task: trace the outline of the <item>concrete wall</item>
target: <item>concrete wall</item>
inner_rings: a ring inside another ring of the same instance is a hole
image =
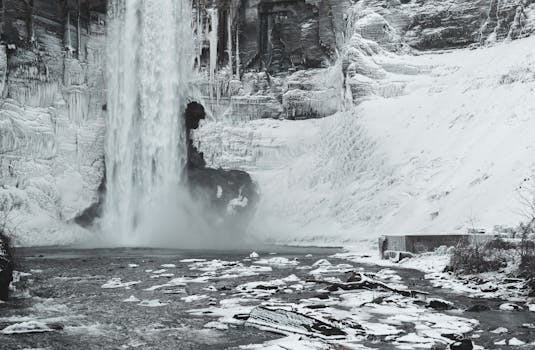
[[[455,246],[464,241],[472,241],[476,240],[480,241],[484,241],[495,238],[494,236],[488,235],[449,234],[443,234],[439,235],[414,235],[392,236],[382,236],[379,240],[379,249],[382,257],[385,251],[407,252],[416,253],[421,253],[433,251],[442,246]]]

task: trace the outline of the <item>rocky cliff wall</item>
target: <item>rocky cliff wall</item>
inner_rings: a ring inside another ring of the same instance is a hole
[[[2,2],[1,15],[0,73],[2,78],[0,108],[0,198],[4,211],[9,212],[8,222],[20,233],[18,243],[31,243],[36,240],[42,243],[53,244],[63,240],[57,231],[66,231],[61,222],[67,222],[96,199],[96,191],[103,173],[103,147],[105,100],[104,64],[105,54],[105,1],[84,1],[6,0]]]
[[[195,12],[192,17],[197,37],[196,65],[202,78],[198,84],[204,105],[211,111],[212,117],[238,124],[260,118],[305,119],[327,116],[375,96],[392,97],[403,95],[406,83],[384,78],[387,74],[415,74],[422,71],[405,64],[386,63],[377,58],[401,53],[418,55],[423,51],[475,47],[528,36],[535,31],[535,4],[533,0],[359,0],[194,0]],[[64,238],[56,232],[65,231],[61,224],[70,220],[98,198],[97,190],[103,174],[103,140],[106,109],[104,76],[106,0],[5,0],[0,2],[0,197],[22,237],[18,243],[46,242],[55,244]],[[224,159],[215,159],[218,165],[228,166]]]
[[[270,118],[304,119],[331,115],[346,102],[344,94],[350,90],[356,104],[363,97],[374,93],[369,85],[378,77],[364,60],[380,48],[395,53],[407,53],[434,50],[445,50],[491,44],[496,41],[511,40],[528,36],[535,31],[535,2],[531,0],[447,0],[392,0],[388,1],[366,0],[357,1],[343,0],[263,0],[217,1],[198,2],[201,26],[199,40],[200,46],[199,65],[206,78],[202,90],[207,104],[212,106],[213,113],[239,119]],[[210,45],[217,47],[217,62],[209,60]],[[336,62],[341,62],[336,71],[332,70]],[[213,32],[211,27],[215,22],[218,27]],[[217,22],[210,19],[217,15]],[[324,83],[327,74],[330,78]],[[227,54],[234,51],[234,56]]]

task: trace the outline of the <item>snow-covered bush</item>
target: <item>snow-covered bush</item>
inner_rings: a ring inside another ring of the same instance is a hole
[[[453,249],[449,266],[450,270],[459,274],[472,274],[496,271],[506,267],[509,261],[513,260],[512,258],[516,249],[515,245],[507,241],[500,239],[494,239],[483,243],[476,240],[472,242],[466,241],[463,242]]]

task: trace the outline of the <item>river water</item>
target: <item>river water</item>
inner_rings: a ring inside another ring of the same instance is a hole
[[[36,321],[46,325],[48,331],[40,333],[0,334],[0,349],[204,349],[255,348],[267,347],[266,342],[275,341],[283,336],[268,329],[261,330],[242,321],[226,322],[223,318],[255,305],[274,303],[297,306],[314,303],[314,309],[331,310],[332,317],[341,317],[344,311],[359,316],[368,334],[345,343],[347,349],[407,349],[425,347],[422,340],[401,341],[400,334],[419,333],[425,327],[433,328],[460,318],[480,321],[468,333],[475,343],[489,349],[501,349],[495,342],[515,337],[527,342],[535,341],[535,332],[521,325],[533,322],[533,313],[526,311],[507,312],[498,310],[501,301],[491,300],[478,301],[450,290],[432,287],[420,271],[401,269],[385,269],[379,266],[365,265],[331,257],[338,249],[268,247],[250,257],[251,251],[190,251],[154,249],[104,249],[82,250],[63,248],[34,248],[17,250],[19,269],[23,274],[10,302],[0,304],[0,329],[30,321]],[[425,308],[425,301],[406,302],[398,299],[391,315],[387,315],[390,296],[377,292],[374,297],[386,297],[381,301],[355,306],[355,298],[371,291],[330,292],[314,283],[306,282],[313,272],[339,275],[349,270],[368,272],[387,283],[402,284],[409,288],[429,292],[428,298],[437,297],[454,302],[455,310],[441,312]],[[391,336],[379,327],[386,317],[402,332]],[[490,311],[475,313],[460,311],[476,303],[484,302],[491,307]],[[318,346],[335,349],[338,343],[321,340]],[[273,345],[272,349],[296,348],[298,343]],[[489,332],[499,327],[508,327],[508,334],[497,334]],[[404,304],[409,312],[402,319],[391,320],[403,312]],[[438,342],[435,349],[445,349],[447,345]],[[417,321],[410,318],[412,312],[418,313]],[[301,345],[310,349],[321,348]],[[233,303],[240,307],[227,307]]]

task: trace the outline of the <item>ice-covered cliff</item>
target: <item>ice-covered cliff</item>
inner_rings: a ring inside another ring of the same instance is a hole
[[[251,170],[262,193],[255,233],[275,239],[337,241],[382,233],[462,230],[467,224],[486,227],[517,222],[515,186],[530,174],[529,153],[532,145],[527,134],[533,109],[533,33],[535,29],[535,2],[531,0],[360,0],[194,0],[191,20],[194,28],[196,65],[201,77],[195,99],[207,108],[211,117],[196,134],[198,146],[211,166]],[[68,242],[85,233],[67,223],[97,200],[103,173],[104,120],[107,110],[105,72],[106,0],[48,1],[5,0],[1,2],[0,83],[0,205],[3,220],[9,222],[19,244],[51,244]]]
[[[535,110],[534,88],[535,38],[529,37],[534,28],[535,4],[528,1],[450,1],[388,2],[360,1],[345,10],[347,26],[344,45],[339,52],[337,63],[327,68],[294,73],[286,77],[287,87],[311,85],[324,80],[323,90],[332,86],[334,95],[319,92],[313,104],[301,99],[303,105],[321,108],[337,104],[339,112],[327,118],[315,120],[260,120],[251,114],[249,119],[232,113],[205,124],[197,137],[207,159],[220,166],[239,166],[252,171],[263,193],[256,223],[256,234],[279,241],[295,241],[331,243],[388,233],[427,233],[464,231],[468,228],[485,228],[490,231],[494,225],[514,225],[522,219],[518,190],[532,175],[533,165],[530,156],[535,145],[529,135],[534,126],[532,116]],[[319,71],[326,76],[316,80]],[[298,83],[290,83],[299,75]]]
[[[103,122],[106,107],[103,72],[105,37],[105,1],[26,1],[8,0],[2,2],[1,15],[0,71],[1,75],[0,126],[0,204],[2,212],[2,219],[16,235],[16,244],[53,244],[72,241],[75,229],[64,225],[96,199],[96,191],[103,175]]]

